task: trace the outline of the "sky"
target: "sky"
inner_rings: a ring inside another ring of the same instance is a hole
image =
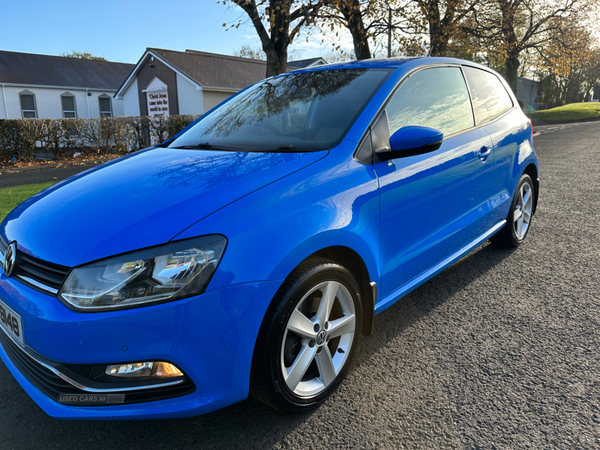
[[[112,61],[136,63],[148,46],[180,51],[191,49],[215,53],[232,54],[244,44],[260,48],[260,43],[252,24],[243,24],[237,29],[226,31],[222,23],[236,23],[244,12],[237,6],[228,7],[213,0],[173,0],[169,2],[153,0],[107,0],[99,2],[67,0],[50,1],[46,0],[12,1],[4,0],[2,8],[3,21],[0,30],[0,50],[56,55],[73,51],[90,52]],[[307,39],[300,39],[290,47],[298,58],[308,58],[326,55],[331,52],[331,43],[321,43],[322,36],[313,35]],[[349,36],[343,36],[342,45],[350,51],[352,47]]]

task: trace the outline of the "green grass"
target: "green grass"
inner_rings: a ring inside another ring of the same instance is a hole
[[[20,186],[5,188],[0,188],[0,221],[4,219],[7,214],[20,203],[43,189],[44,189],[56,183],[54,182],[46,182],[46,183],[22,185]]]
[[[543,111],[539,111],[531,114],[531,118],[538,121],[548,123],[569,122],[573,121],[586,120],[600,119],[600,102],[585,102],[583,103],[573,103]]]

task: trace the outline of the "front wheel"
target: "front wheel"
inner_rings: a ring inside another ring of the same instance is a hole
[[[533,214],[534,186],[532,179],[529,175],[523,174],[520,180],[513,198],[508,216],[506,225],[495,235],[491,239],[492,243],[499,246],[515,248],[519,246],[525,239],[530,229]]]
[[[265,317],[258,337],[253,360],[252,391],[255,397],[276,409],[287,412],[300,412],[317,407],[333,393],[347,372],[361,336],[362,328],[362,306],[357,282],[349,271],[333,261],[319,258],[302,263],[283,283]]]

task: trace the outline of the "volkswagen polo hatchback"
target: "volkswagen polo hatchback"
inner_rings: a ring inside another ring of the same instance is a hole
[[[235,95],[205,115],[168,142],[112,161],[52,186],[16,207],[0,225],[0,250],[3,272],[0,276],[0,356],[14,377],[44,411],[56,418],[164,418],[201,414],[241,401],[251,394],[282,411],[303,411],[323,403],[342,382],[362,337],[372,334],[374,316],[484,242],[517,248],[528,235],[538,195],[538,161],[533,149],[531,126],[504,80],[487,67],[444,57],[353,62],[294,72],[267,79]]]

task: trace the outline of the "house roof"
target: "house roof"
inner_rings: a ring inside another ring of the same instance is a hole
[[[236,89],[242,89],[265,78],[266,70],[266,61],[191,50],[184,52],[178,52],[166,50],[152,49],[165,57],[191,78],[198,82],[202,87],[222,87]]]
[[[205,90],[222,90],[236,92],[265,78],[266,74],[266,61],[260,60],[217,54],[188,49],[184,52],[155,48],[147,48],[144,54],[118,90],[116,97],[121,97],[124,90],[128,88],[139,68],[148,54],[158,58],[163,62],[195,84]],[[291,62],[287,64],[290,71],[301,68]],[[298,62],[321,60],[323,58],[314,58]]]
[[[287,62],[289,66],[299,69],[307,68],[327,64],[327,61],[321,57],[314,58],[300,60],[292,61]]]
[[[116,90],[126,78],[134,66],[133,64],[79,59],[75,58],[4,51],[0,51],[0,83],[68,87],[73,88],[77,87],[93,89]]]

